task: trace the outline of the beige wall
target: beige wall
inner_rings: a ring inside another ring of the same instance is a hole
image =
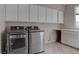
[[[76,29],[78,28],[75,26],[75,19],[74,8],[75,6],[79,6],[79,5],[78,5],[72,4],[74,5],[66,5],[64,11],[64,24],[60,26],[62,27],[60,28],[68,28],[73,29],[71,28]]]
[[[38,23],[32,23],[20,22],[6,22],[6,26],[16,26],[14,25],[23,26],[40,26],[38,27],[42,30],[44,30],[45,34],[45,43],[47,43],[52,42],[56,40],[55,37],[55,32],[53,30],[60,27],[59,25],[55,24],[50,24]]]

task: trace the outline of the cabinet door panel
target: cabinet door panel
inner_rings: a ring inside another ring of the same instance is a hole
[[[77,40],[78,44],[77,46],[79,49],[79,32],[77,32],[77,38],[78,42]]]
[[[46,7],[39,6],[39,17],[38,15],[39,19],[39,22],[44,22],[45,24],[46,20]]]
[[[70,44],[74,47],[79,48],[77,47],[78,45],[78,41],[77,36],[77,32],[72,32],[73,39],[70,40],[72,40],[72,44]]]
[[[76,47],[77,43],[76,34],[76,32],[70,31],[66,31],[69,33],[67,34],[69,39],[67,40],[69,41],[68,44],[74,47]]]
[[[38,22],[38,9],[37,5],[30,5],[30,22]]]
[[[57,10],[53,9],[47,8],[47,22],[50,23],[57,23]]]
[[[64,23],[64,17],[63,19],[64,16],[63,11],[58,11],[58,23]]]
[[[69,44],[70,40],[70,35],[68,31],[62,31],[62,35],[61,33],[62,39],[61,37],[61,42],[69,45],[70,43]]]
[[[29,19],[29,5],[27,4],[22,4],[20,5],[19,6],[19,14],[18,18],[19,16],[19,21],[27,21],[28,23]]]
[[[77,47],[78,45],[77,33],[72,31],[62,31],[62,38],[61,42],[69,45],[74,47],[79,48]]]
[[[17,5],[15,4],[10,4],[6,5],[6,21],[17,21]]]

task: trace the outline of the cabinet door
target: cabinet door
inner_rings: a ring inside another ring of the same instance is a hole
[[[17,5],[15,4],[10,4],[6,5],[6,21],[17,21]]]
[[[38,9],[37,5],[30,5],[30,22],[38,22]]]
[[[77,36],[78,38],[77,33],[78,32],[73,31],[75,32],[72,32],[73,39],[71,39],[72,41],[71,45],[74,47],[79,48],[78,45],[78,41]]]
[[[70,36],[68,33],[68,31],[63,31],[62,29],[61,38],[61,42],[67,44],[69,44],[70,39],[69,35]]]
[[[70,39],[68,39],[68,43],[70,46],[77,47],[77,43],[78,45],[77,40],[77,39],[76,35],[77,37],[76,32],[72,31],[67,31],[68,35],[67,33],[68,36],[66,36]]]
[[[77,33],[72,31],[62,31],[62,38],[61,42],[69,45],[74,47],[79,48],[76,46],[78,46]]]
[[[72,46],[72,42],[73,36],[72,32],[68,31],[62,31],[62,38],[61,42],[69,45]]]
[[[78,42],[77,40],[78,44],[77,46],[79,49],[79,32],[77,32],[77,38]]]
[[[41,22],[45,23],[46,21],[46,7],[39,6],[39,12],[38,10],[39,14],[38,16],[39,22]]]
[[[58,23],[64,23],[64,17],[63,19],[64,16],[63,11],[58,11]]]
[[[53,9],[47,8],[47,23],[57,23],[57,10]]]
[[[0,4],[0,21],[5,21],[5,5],[4,4]]]
[[[29,19],[29,5],[27,4],[22,4],[20,5],[19,6],[19,14],[18,18],[19,16],[19,21],[27,21],[28,23]]]

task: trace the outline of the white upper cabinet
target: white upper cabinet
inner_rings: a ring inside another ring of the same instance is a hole
[[[57,23],[57,10],[53,9],[47,8],[47,23]]]
[[[28,23],[29,19],[29,5],[27,4],[21,4],[20,6],[19,4],[19,9],[17,10],[19,10],[18,14],[19,16],[18,17],[19,21],[27,21]]]
[[[58,23],[64,23],[64,17],[63,19],[64,15],[63,11],[58,11]]]
[[[39,22],[41,22],[45,23],[46,21],[46,7],[39,6],[38,14],[38,18]]]
[[[30,22],[38,22],[38,6],[36,5],[30,5]]]
[[[5,21],[5,5],[4,4],[0,4],[0,21]]]
[[[17,21],[17,13],[18,9],[17,11],[17,5],[15,4],[9,4],[7,5],[6,6],[6,21]]]
[[[0,19],[3,20],[6,18],[6,21],[17,21],[30,22],[34,22],[47,23],[63,23],[63,11],[58,11],[55,9],[48,8],[43,6],[37,5],[21,4],[20,5],[14,4],[7,4],[6,6],[4,5],[0,5]]]

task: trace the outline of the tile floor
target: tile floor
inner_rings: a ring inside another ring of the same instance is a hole
[[[55,42],[51,43],[46,44],[45,51],[44,53],[40,53],[43,54],[79,54],[79,50],[69,47],[59,43]]]

